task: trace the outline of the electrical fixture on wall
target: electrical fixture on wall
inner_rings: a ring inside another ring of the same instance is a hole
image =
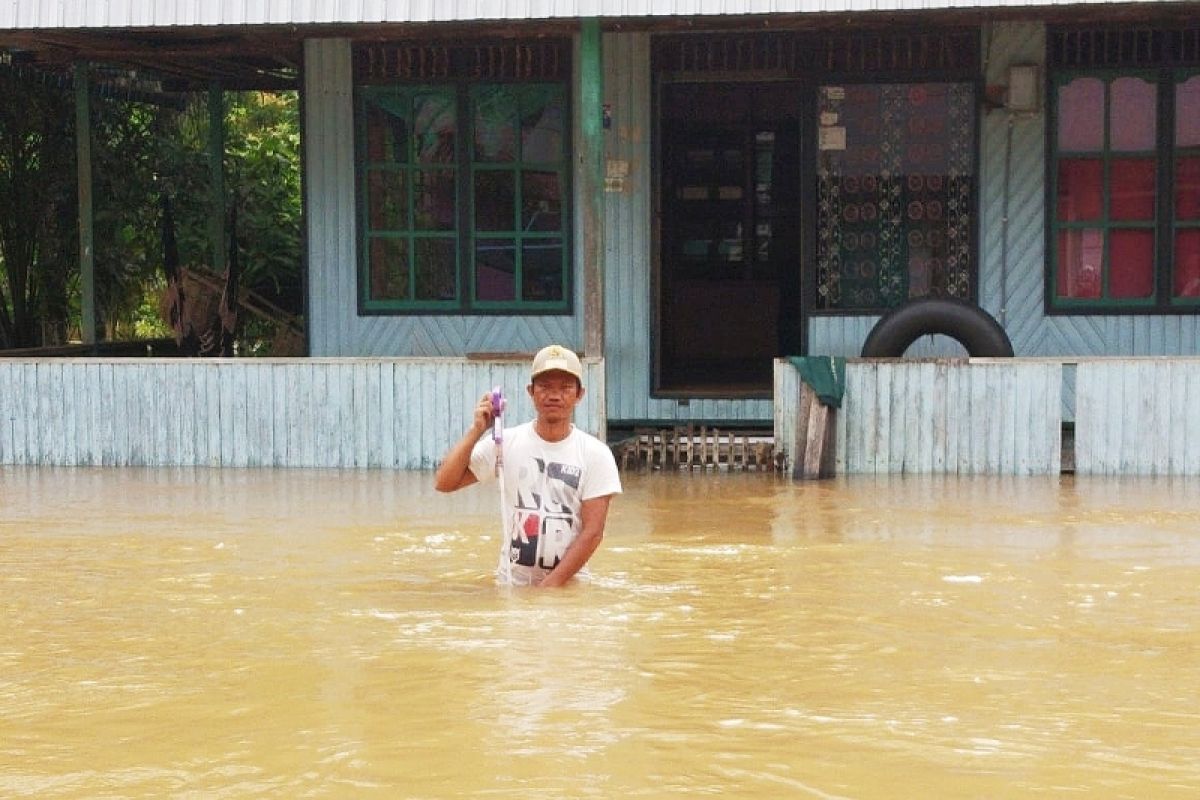
[[[1008,83],[1005,101],[1005,107],[1010,111],[1018,113],[1029,113],[1036,112],[1039,108],[1040,103],[1039,80],[1039,67],[1035,64],[1015,64],[1008,67]]]

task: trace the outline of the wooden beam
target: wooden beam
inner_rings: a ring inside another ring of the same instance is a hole
[[[92,167],[89,79],[87,63],[75,63],[75,92],[77,164],[78,221],[80,278],[81,292],[81,336],[83,344],[90,345],[96,343],[96,321]]]

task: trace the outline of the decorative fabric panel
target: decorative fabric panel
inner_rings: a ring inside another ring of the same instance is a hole
[[[970,297],[972,290],[972,202],[974,187],[975,88],[967,83],[905,83],[821,86],[818,95],[819,134],[817,176],[817,308],[875,310],[895,306],[910,298],[925,296]]]

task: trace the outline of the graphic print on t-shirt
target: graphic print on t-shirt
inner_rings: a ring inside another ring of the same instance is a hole
[[[510,544],[510,561],[515,564],[552,569],[561,559],[574,535],[573,499],[578,495],[581,473],[579,466],[533,458],[533,468],[521,468],[516,492],[515,515]]]

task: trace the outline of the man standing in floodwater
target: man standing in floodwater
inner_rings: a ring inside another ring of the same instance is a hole
[[[447,453],[436,473],[436,490],[449,493],[475,483],[499,478],[504,528],[498,580],[511,585],[550,587],[562,586],[578,574],[586,574],[585,566],[602,541],[611,497],[622,491],[615,460],[609,448],[599,439],[573,426],[573,411],[583,397],[582,366],[575,352],[555,344],[539,350],[532,363],[531,382],[527,387],[537,419],[502,431],[500,469],[496,469],[498,445],[490,438],[481,438],[493,424],[492,397],[486,393],[476,405],[471,427]]]

